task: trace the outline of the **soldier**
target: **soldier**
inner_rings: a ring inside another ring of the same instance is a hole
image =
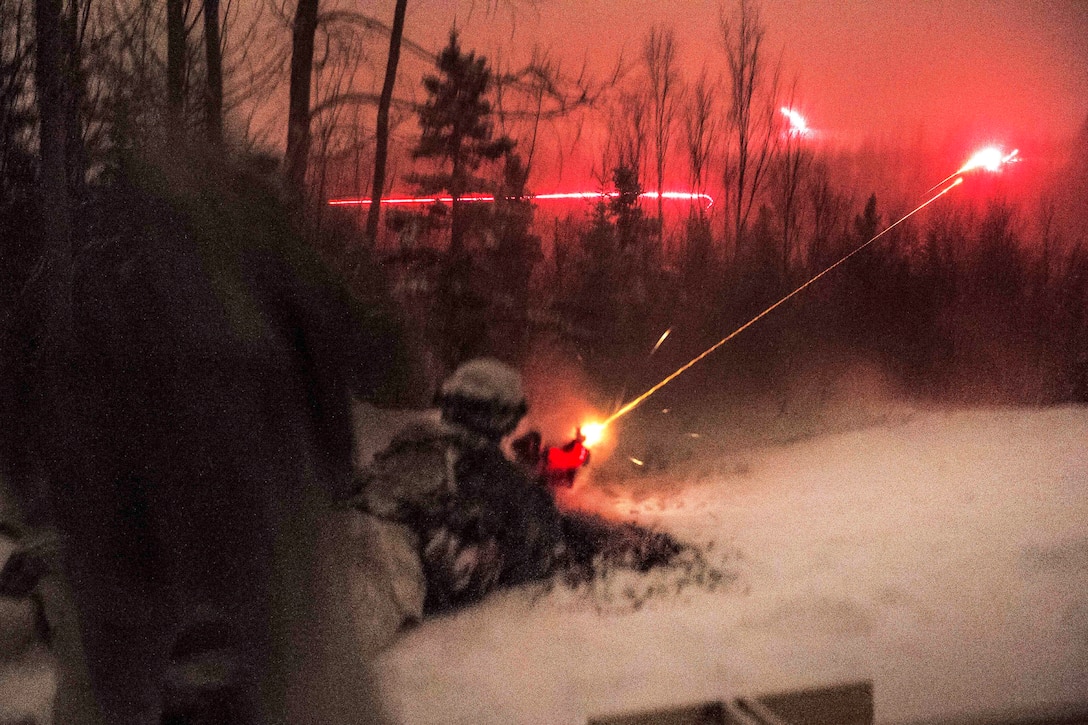
[[[476,359],[462,365],[443,384],[437,397],[440,419],[424,419],[402,430],[357,478],[357,490],[348,503],[362,514],[357,519],[360,565],[369,576],[357,576],[356,608],[366,615],[364,638],[373,649],[385,646],[396,631],[427,615],[474,603],[497,586],[518,584],[550,574],[560,542],[559,514],[547,490],[536,483],[524,467],[507,459],[499,445],[513,431],[527,411],[519,374],[496,359]]]

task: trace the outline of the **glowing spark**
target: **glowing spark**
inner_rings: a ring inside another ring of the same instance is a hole
[[[671,328],[667,328],[664,332],[660,337],[654,346],[650,354],[653,355],[660,347],[665,340],[671,333]]]
[[[806,119],[796,111],[786,107],[781,107],[780,112],[789,120],[790,126],[788,133],[791,135],[805,136],[811,133],[811,129],[808,126]]]
[[[1018,156],[1018,149],[1004,155],[1002,148],[991,146],[980,150],[970,157],[967,162],[955,173],[960,174],[981,168],[991,172],[997,172],[1006,164],[1013,161]]]
[[[1015,149],[1006,154],[1000,147],[990,146],[982,149],[973,154],[960,169],[953,173],[930,188],[927,193],[955,178],[975,170],[982,169],[993,173],[1000,172],[1006,164],[1018,161],[1019,150]]]
[[[611,199],[619,196],[618,192],[585,191],[587,192],[571,192],[530,195],[526,198],[537,201],[583,200],[587,201]],[[428,196],[424,197],[403,197],[381,198],[380,205],[418,205],[439,203],[451,204],[453,200],[451,196]],[[686,191],[663,191],[660,196],[664,200],[697,202],[702,203],[705,209],[709,209],[714,203],[714,199],[709,194]],[[343,197],[331,199],[326,203],[331,206],[371,205],[373,199],[364,197]],[[461,202],[473,202],[494,203],[497,199],[492,195],[475,194],[458,197]],[[657,191],[646,191],[638,196],[643,199],[655,200],[659,197]]]
[[[580,428],[581,434],[584,438],[583,445],[588,448],[592,448],[600,442],[603,438],[604,432],[606,428],[606,424],[598,422],[586,422]]]
[[[690,361],[673,372],[649,389],[614,412],[600,424],[603,429],[638,406],[649,397],[680,375],[767,315],[880,238],[897,226],[963,183],[963,178],[959,177],[938,192],[871,238],[777,301]],[[692,433],[691,437],[700,437],[700,434]]]
[[[634,464],[637,466],[645,466],[644,461],[638,459],[630,456],[629,460]]]

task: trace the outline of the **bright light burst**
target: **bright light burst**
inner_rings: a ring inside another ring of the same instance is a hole
[[[592,448],[599,443],[603,438],[606,426],[603,422],[591,421],[582,424],[580,428],[581,435],[583,436],[583,445],[588,448]]]
[[[807,136],[812,132],[808,125],[806,120],[801,114],[794,110],[783,106],[780,111],[789,121],[790,126],[787,132],[789,135],[802,136]]]
[[[990,172],[999,172],[1005,164],[1016,161],[1019,152],[1015,149],[1007,154],[998,146],[988,146],[976,152],[968,160],[956,173],[961,174],[980,168]]]
[[[967,173],[980,169],[993,173],[1000,172],[1007,164],[1019,161],[1019,152],[1017,148],[1006,154],[1000,146],[988,146],[976,152],[965,162],[963,166],[930,188],[927,193],[955,178]]]

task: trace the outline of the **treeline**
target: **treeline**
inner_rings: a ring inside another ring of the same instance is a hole
[[[0,0],[0,212],[4,220],[3,305],[6,340],[21,334],[15,318],[40,256],[41,127],[35,85],[35,6],[54,3],[61,9],[56,30],[65,94],[60,107],[67,192],[77,222],[97,196],[139,171],[149,157],[200,167],[226,159],[279,194],[294,228],[359,295],[377,300],[390,289],[431,363],[431,382],[469,355],[492,354],[519,362],[542,347],[558,348],[604,382],[634,368],[646,369],[646,356],[666,329],[673,333],[655,356],[654,368],[687,361],[884,229],[920,201],[902,182],[912,171],[890,151],[843,151],[822,147],[786,113],[802,95],[772,58],[757,2],[739,0],[721,11],[722,75],[685,76],[678,41],[668,28],[652,27],[633,58],[606,80],[567,77],[541,52],[522,67],[496,69],[453,36],[437,54],[402,37],[404,1],[395,3],[393,22],[319,6],[317,0],[261,5],[261,12],[243,16],[237,4],[136,1]],[[913,392],[944,397],[1037,401],[1086,398],[1086,244],[1083,228],[1088,126],[1051,179],[1027,193],[999,181],[973,183],[901,225],[761,320],[691,376],[742,373],[751,385],[772,384],[804,362],[848,354],[885,367]],[[581,156],[593,156],[597,187],[616,195],[565,217],[544,219],[530,198],[545,129],[574,129]],[[382,196],[405,188],[454,198],[421,211],[327,206],[327,196],[345,189]],[[432,68],[417,91],[394,88],[400,47]],[[716,203],[670,211],[659,196],[680,178],[692,193],[712,192]],[[271,128],[255,122],[263,100],[285,85],[290,106]],[[287,140],[284,156],[269,152],[269,134]],[[467,201],[479,193],[496,196],[494,205]],[[890,169],[884,178],[867,183],[873,169]],[[85,238],[76,253],[94,253]]]
[[[775,210],[763,204],[739,246],[731,243],[719,220],[694,211],[661,246],[655,221],[644,213],[633,190],[585,212],[552,222],[538,235],[502,237],[503,205],[473,208],[470,239],[455,288],[443,256],[424,242],[386,256],[398,296],[414,314],[437,351],[456,345],[451,359],[481,353],[522,361],[534,351],[558,349],[581,362],[606,390],[613,392],[637,370],[647,385],[700,353],[873,238],[912,207],[871,197],[858,206],[844,195],[824,233],[816,235],[809,221],[800,225],[793,253],[784,264]],[[995,192],[979,198],[946,199],[891,230],[779,306],[689,373],[689,384],[672,386],[701,398],[725,385],[772,390],[825,365],[851,360],[881,367],[904,393],[942,401],[1047,404],[1088,400],[1088,243],[1045,237],[1045,224],[1025,206]],[[667,329],[671,334],[655,353],[653,347]]]
[[[527,197],[527,176],[518,144],[494,131],[493,80],[485,60],[461,50],[455,35],[425,85],[427,97],[418,116],[422,139],[413,154],[433,171],[410,176],[420,191],[454,198],[421,212],[388,212],[381,254],[396,291],[444,366],[478,353],[519,360],[545,346],[578,360],[606,388],[637,370],[669,370],[681,365],[880,234],[928,197],[915,179],[906,189],[885,181],[910,174],[900,167],[872,182],[886,190],[879,197],[854,180],[856,169],[901,165],[905,160],[866,148],[855,152],[822,148],[785,112],[779,68],[767,68],[757,6],[743,2],[721,25],[731,79],[682,84],[671,33],[654,28],[645,41],[639,69],[598,104],[610,122],[601,162],[609,171],[600,188],[615,193],[581,213],[544,220]],[[1077,221],[1086,215],[1078,190],[1084,188],[1088,125],[1064,153],[1068,161],[1026,181],[1013,169],[991,177],[981,172],[801,291],[690,375],[710,384],[770,388],[831,360],[850,359],[881,367],[905,393],[945,400],[1051,403],[1088,396],[1088,247]],[[692,191],[714,190],[718,200],[711,211],[699,202],[672,216],[641,192],[664,190],[669,140],[675,134],[685,142]],[[495,205],[466,202],[461,198],[476,191],[495,194]],[[725,109],[715,109],[715,88],[735,88]],[[666,329],[673,332],[650,366],[647,358]],[[473,99],[456,111],[450,99]]]

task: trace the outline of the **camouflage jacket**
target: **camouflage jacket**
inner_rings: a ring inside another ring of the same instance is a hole
[[[459,427],[427,420],[402,431],[357,477],[352,506],[383,521],[400,525],[404,536],[413,538],[422,568],[425,590],[424,613],[432,613],[476,602],[496,586],[519,584],[550,573],[560,541],[559,515],[549,493],[532,479],[524,468],[508,460],[496,445]]]

